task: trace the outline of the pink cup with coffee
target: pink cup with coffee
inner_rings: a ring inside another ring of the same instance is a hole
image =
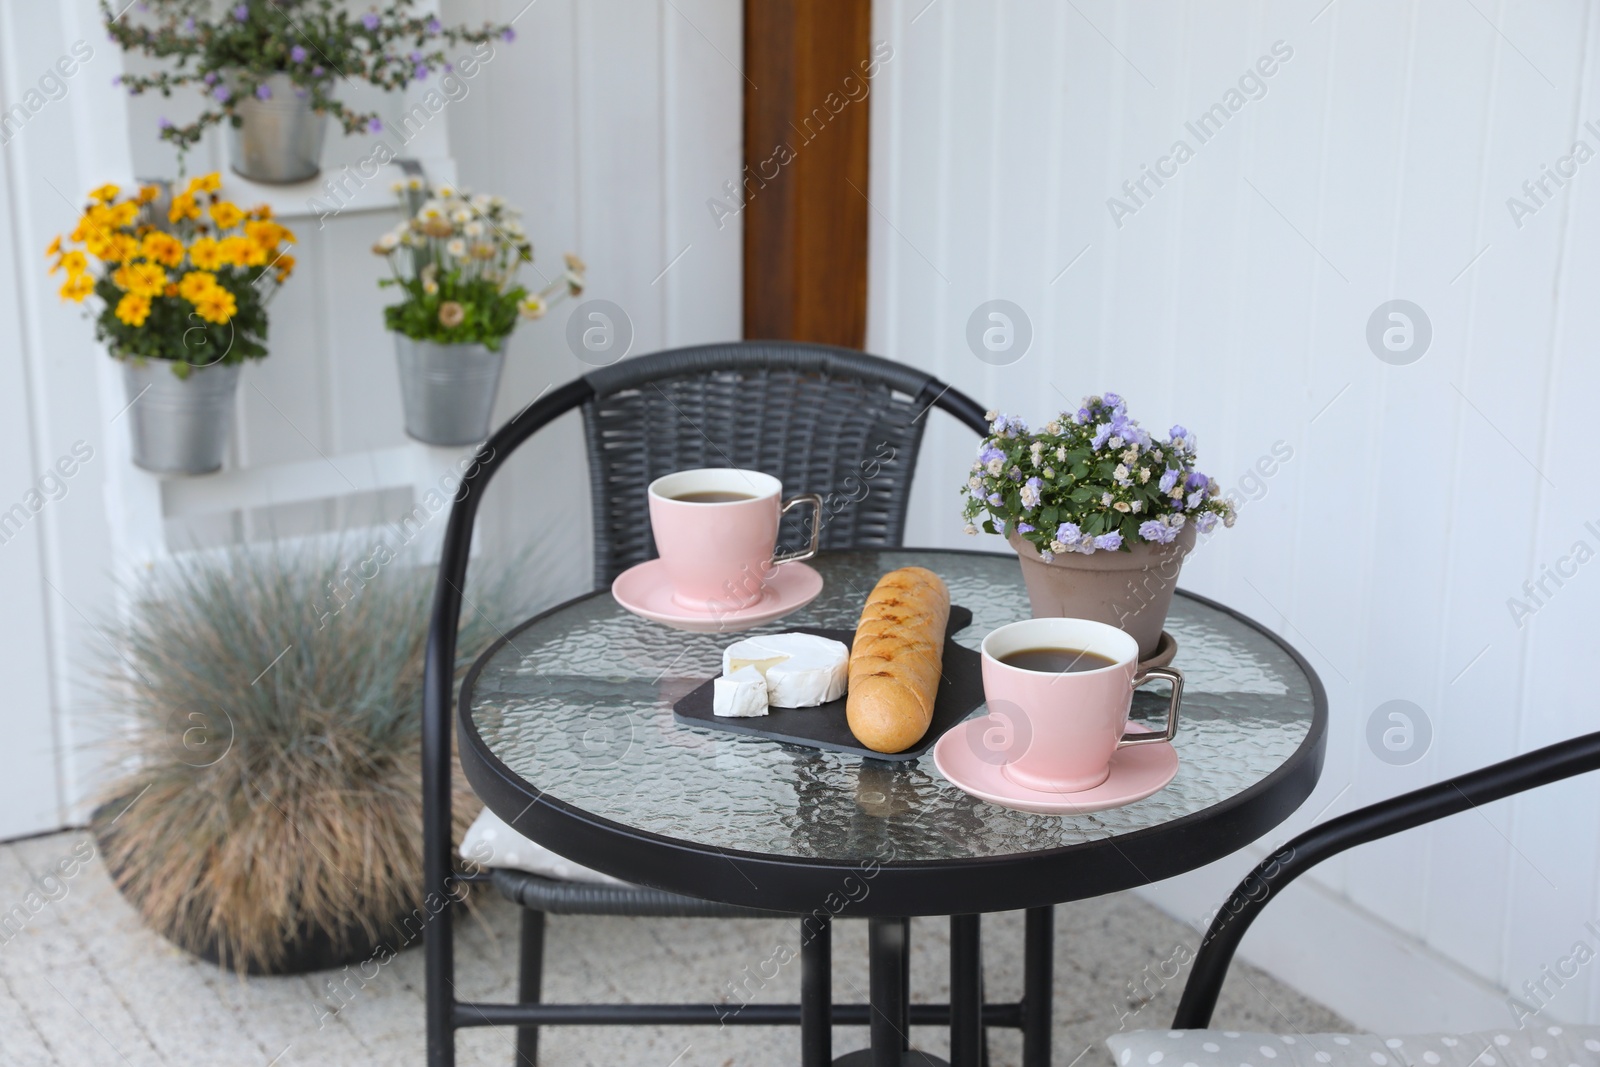
[[[1078,792],[1099,786],[1107,779],[1112,756],[1118,748],[1171,741],[1177,729],[1183,682],[1181,671],[1159,667],[1139,670],[1137,641],[1119,628],[1090,620],[1066,618],[1032,618],[992,630],[982,643],[982,674],[992,727],[982,735],[997,739],[994,752],[984,755],[1001,764],[1003,775],[1022,787],[1049,792]],[[1164,678],[1173,684],[1164,732],[1128,732],[1127,727],[1134,689],[1153,678]],[[1030,669],[1016,664],[1046,664],[1054,669]]]
[[[677,472],[654,480],[648,487],[648,504],[653,537],[676,602],[690,610],[731,611],[752,605],[762,598],[778,564],[810,558],[816,554],[820,536],[822,502],[817,494],[804,494],[784,501],[781,481],[762,472],[735,468],[704,468]],[[815,508],[809,547],[797,553],[774,556],[782,513],[806,502]]]

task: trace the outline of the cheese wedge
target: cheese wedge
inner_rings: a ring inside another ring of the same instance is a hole
[[[768,684],[759,672],[751,666],[744,666],[715,679],[713,685],[713,715],[728,717],[754,717],[768,715]]]
[[[773,706],[789,708],[810,707],[841,698],[847,689],[849,650],[843,643],[816,635],[799,633],[786,633],[748,638],[731,645],[724,651],[723,674],[730,675],[744,669],[754,669],[766,680],[768,702]]]

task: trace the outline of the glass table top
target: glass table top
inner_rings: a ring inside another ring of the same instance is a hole
[[[743,635],[684,633],[634,617],[602,591],[523,626],[483,659],[463,707],[490,752],[534,788],[592,815],[679,841],[773,856],[848,861],[893,854],[895,862],[997,857],[1082,844],[1142,830],[1202,811],[1252,787],[1285,763],[1310,735],[1316,703],[1312,678],[1281,645],[1247,622],[1179,593],[1165,626],[1179,646],[1173,663],[1185,676],[1181,724],[1175,743],[1181,769],[1166,789],[1129,806],[1086,815],[1052,816],[1008,810],[969,796],[940,775],[930,753],[913,762],[886,763],[681,724],[673,718],[672,704],[720,670],[722,648]],[[896,550],[825,554],[812,561],[825,580],[824,592],[806,608],[752,632],[781,632],[799,625],[853,629],[867,595],[883,572],[908,565],[925,566],[944,577],[954,602],[973,611],[974,622],[954,638],[974,650],[990,629],[1030,615],[1016,557],[942,550]],[[1165,688],[1136,694],[1134,717],[1162,717]]]

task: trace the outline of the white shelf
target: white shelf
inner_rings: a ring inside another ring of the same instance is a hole
[[[396,162],[378,167],[364,167],[360,164],[325,165],[321,174],[306,181],[288,184],[274,184],[251,181],[228,169],[223,170],[222,194],[243,208],[266,203],[280,219],[318,219],[330,212],[342,214],[399,210],[393,184],[406,178],[406,173]],[[455,162],[448,157],[418,158],[430,182],[436,183],[455,181]]]

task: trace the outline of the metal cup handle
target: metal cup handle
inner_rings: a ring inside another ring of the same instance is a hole
[[[1151,667],[1137,675],[1133,683],[1136,688],[1153,678],[1164,678],[1171,682],[1172,688],[1169,700],[1166,727],[1162,733],[1125,733],[1118,743],[1117,748],[1146,744],[1170,743],[1175,737],[1179,721],[1179,711],[1184,680],[1181,671],[1166,667]]]
[[[819,550],[822,521],[823,501],[819,494],[809,493],[798,495],[783,502],[780,511],[780,517],[796,505],[808,503],[814,507],[810,544],[805,550],[789,555],[774,555],[771,562],[775,565],[787,562],[807,560],[814,557]]]

